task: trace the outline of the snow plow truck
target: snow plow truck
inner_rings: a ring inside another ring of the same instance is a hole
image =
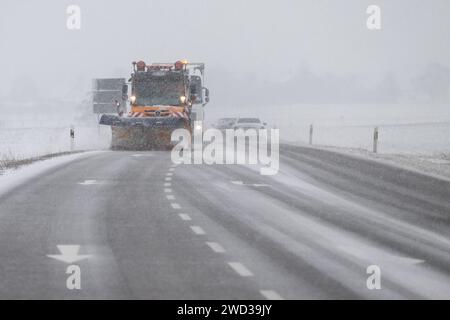
[[[122,93],[123,102],[115,100],[110,103],[116,104],[116,112],[103,114],[98,122],[102,125],[111,126],[112,137],[111,144],[111,149],[140,150],[168,150],[172,148],[171,135],[173,131],[179,128],[184,128],[192,132],[194,128],[194,122],[203,120],[203,108],[209,100],[209,90],[203,86],[204,68],[204,63],[189,63],[185,61],[178,61],[174,63],[155,63],[148,65],[143,61],[132,63],[133,71],[128,82],[123,84]],[[126,105],[126,101],[129,101],[129,113],[120,106]],[[128,99],[128,83],[131,87]]]

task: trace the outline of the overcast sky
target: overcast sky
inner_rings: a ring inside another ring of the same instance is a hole
[[[432,64],[450,68],[450,0],[340,0],[273,0],[191,0],[187,1],[153,0],[123,0],[108,1],[93,0],[49,1],[0,0],[0,97],[17,91],[16,85],[27,78],[35,82],[41,96],[56,96],[77,95],[90,88],[90,79],[94,77],[129,76],[132,61],[142,59],[146,61],[174,61],[181,58],[205,62],[215,80],[214,85],[219,87],[220,72],[227,72],[243,79],[253,79],[257,81],[286,81],[305,68],[320,77],[341,77],[356,76],[369,85],[391,75],[404,86]],[[382,30],[370,32],[366,27],[366,8],[371,4],[380,5],[382,12]],[[71,31],[66,28],[66,9],[69,4],[78,4],[81,9],[81,31]]]

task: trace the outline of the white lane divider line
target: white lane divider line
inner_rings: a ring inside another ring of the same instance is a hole
[[[165,181],[170,181],[173,179],[171,177],[167,177],[166,176]]]
[[[171,176],[174,174],[172,172],[168,172],[167,174],[166,172],[166,176]]]
[[[284,300],[276,291],[270,290],[261,290],[260,293],[268,300]]]
[[[167,193],[171,193],[172,191],[172,189],[168,188],[164,188],[164,192]]]
[[[175,196],[173,195],[166,195],[166,198],[169,200],[175,200]]]
[[[181,209],[181,206],[177,203],[171,203],[172,208],[175,209]]]
[[[77,183],[80,185],[95,185],[100,183],[96,180],[86,180],[82,182]]]
[[[165,187],[170,187],[171,185],[171,183],[169,182],[167,182],[165,183],[164,184]]]
[[[229,266],[242,277],[248,277],[253,276],[253,273],[247,268],[242,264],[238,262],[228,262]]]
[[[190,226],[190,227],[194,233],[198,235],[203,235],[207,233],[199,226]]]
[[[180,213],[179,215],[181,219],[185,221],[189,221],[192,220],[190,216],[189,215],[184,213]]]
[[[214,252],[219,253],[223,253],[227,251],[219,244],[220,243],[213,242],[206,242],[206,243]]]

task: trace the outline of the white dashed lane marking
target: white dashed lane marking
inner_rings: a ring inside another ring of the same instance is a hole
[[[241,276],[244,277],[248,277],[253,276],[253,273],[242,264],[238,262],[229,262],[230,267]]]
[[[192,226],[190,227],[194,233],[198,235],[202,235],[206,234],[204,230],[199,226]]]
[[[172,167],[173,168],[169,168],[169,171],[173,171],[172,172],[176,169]]]
[[[173,179],[171,177],[167,177],[166,176],[165,181],[170,181]]]
[[[166,195],[167,199],[170,200],[175,200],[175,196],[171,195]]]
[[[167,182],[165,183],[164,184],[165,187],[170,187],[171,185],[171,183],[169,182]]]
[[[172,172],[168,172],[167,174],[166,172],[166,176],[171,176],[174,174]]]
[[[180,213],[179,215],[182,220],[186,221],[190,221],[191,219],[191,218],[188,214]]]
[[[270,186],[266,184],[252,183],[245,183],[242,181],[231,181],[232,184],[244,186],[261,187],[268,187]]]
[[[173,192],[171,191],[173,190],[169,188],[165,188],[164,191],[164,192],[169,193]]]
[[[283,300],[283,298],[276,292],[272,290],[261,290],[260,292],[266,299],[271,300]]]
[[[206,242],[206,243],[213,251],[219,253],[223,253],[227,251],[219,244],[215,242]]]
[[[96,180],[86,180],[82,182],[77,183],[80,185],[93,185],[98,184],[100,183]]]
[[[175,209],[179,209],[182,207],[177,203],[171,203],[172,208]]]

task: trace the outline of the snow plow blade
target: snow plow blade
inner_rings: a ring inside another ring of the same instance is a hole
[[[102,115],[99,124],[120,127],[127,127],[142,126],[148,128],[168,128],[166,129],[184,127],[185,122],[185,118],[169,117],[145,117],[139,118],[125,117],[121,117],[114,115]]]
[[[103,115],[100,120],[100,124],[111,126],[112,134],[111,148],[117,150],[170,150],[173,146],[171,139],[171,135],[173,131],[179,128],[185,128],[189,130],[188,121],[183,118],[171,117],[146,117],[140,118],[122,117],[111,115]]]

